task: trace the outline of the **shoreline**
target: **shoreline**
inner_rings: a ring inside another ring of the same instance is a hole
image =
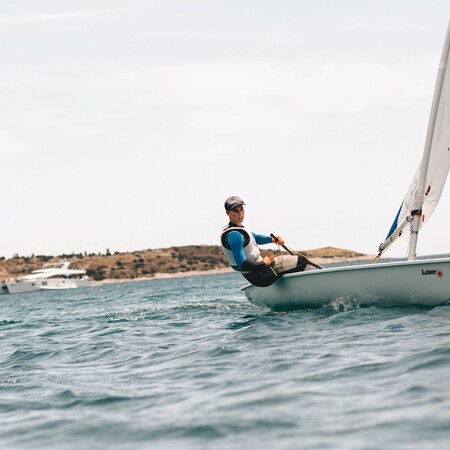
[[[235,272],[230,266],[214,269],[165,272],[157,272],[150,276],[144,276],[121,278],[116,278],[106,277],[100,280],[93,280],[93,286],[100,286],[110,284],[115,284],[141,282],[155,280],[178,278],[185,278],[199,276],[215,275],[231,273]],[[310,256],[309,258],[311,261],[321,265],[328,266],[338,264],[364,262],[371,262],[375,256],[371,255],[363,255],[359,254],[358,256],[338,256],[318,257]],[[2,287],[5,282],[16,280],[19,277],[2,277]]]
[[[157,273],[150,277],[129,278],[119,279],[106,279],[99,281],[95,282],[96,285],[113,284],[136,282],[149,281],[162,279],[181,278],[186,278],[194,276],[216,275],[219,274],[231,273],[235,272],[231,267],[230,268],[216,269],[201,271],[177,272],[173,273]]]
[[[186,278],[196,276],[216,275],[230,273],[237,273],[230,267],[227,268],[198,271],[193,271],[169,273],[157,273],[151,277],[147,277],[116,279],[105,279],[94,283],[98,286],[109,284],[114,284],[138,282],[166,279],[179,278]],[[364,255],[363,256],[349,257],[335,257],[327,258],[321,257],[311,258],[311,261],[324,265],[343,263],[351,263],[356,262],[371,261],[375,256]]]
[[[118,283],[169,278],[176,278],[232,272],[220,246],[206,245],[191,245],[189,246],[173,247],[162,249],[149,249],[123,253],[116,252],[112,254],[108,250],[106,254],[79,254],[52,256],[41,255],[23,256],[17,256],[7,260],[0,258],[0,280],[5,281],[15,280],[49,267],[59,265],[63,262],[70,264],[71,269],[86,271],[86,276],[97,284]],[[328,246],[318,249],[295,251],[300,256],[303,252],[312,261],[326,266],[348,262],[352,263],[363,260],[369,261],[371,256],[352,251]],[[276,250],[262,250],[262,256],[275,252]]]

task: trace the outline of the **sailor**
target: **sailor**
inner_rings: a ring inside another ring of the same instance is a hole
[[[268,236],[254,233],[243,226],[245,215],[244,202],[239,196],[230,196],[225,202],[225,211],[229,218],[229,222],[224,228],[221,235],[221,239],[222,249],[228,261],[233,269],[240,272],[253,285],[264,287],[271,285],[283,274],[304,271],[307,265],[307,261],[304,257],[295,255],[285,255],[279,256],[269,255],[262,257],[258,245],[276,243],[280,245],[284,245],[284,239],[279,236],[275,238]]]

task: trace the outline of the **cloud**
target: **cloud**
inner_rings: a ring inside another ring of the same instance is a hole
[[[26,25],[32,23],[54,22],[69,21],[80,21],[104,19],[112,19],[121,18],[125,13],[149,9],[145,7],[131,7],[129,8],[117,8],[100,10],[82,11],[73,11],[52,13],[16,14],[4,15],[0,17],[0,25]]]
[[[16,157],[32,153],[37,149],[34,143],[25,139],[21,138],[18,134],[11,132],[4,131],[0,130],[0,157]]]
[[[86,135],[99,134],[103,133],[103,124],[117,117],[112,114],[106,113],[99,114],[93,113],[89,114],[73,113],[66,117],[61,117],[61,114],[56,111],[37,111],[28,113],[18,114],[8,117],[8,123],[12,125],[23,129],[48,130],[58,130],[69,134]]]

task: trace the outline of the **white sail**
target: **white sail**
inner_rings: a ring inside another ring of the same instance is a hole
[[[439,201],[443,190],[450,167],[450,70],[448,70],[450,25],[449,26],[439,69],[435,93],[425,147],[424,157],[408,189],[398,213],[385,241],[380,247],[380,253],[386,249],[392,241],[391,237],[408,223],[407,218],[411,217],[411,212],[417,208],[417,194],[419,189],[423,189],[423,202],[420,209],[422,210],[421,225],[430,217]],[[426,175],[423,187],[421,187],[421,176],[423,165],[425,165]]]
[[[450,302],[450,258],[434,258],[422,260],[415,260],[415,247],[421,220],[427,220],[435,208],[441,195],[450,167],[450,69],[446,71],[449,54],[450,40],[450,22],[449,24],[437,78],[421,165],[414,178],[403,201],[388,238],[379,248],[379,256],[396,238],[403,229],[411,224],[410,243],[407,261],[402,261],[334,267],[288,274],[281,276],[271,286],[265,287],[247,285],[242,288],[251,303],[277,310],[288,310],[304,308],[319,307],[333,302],[354,301],[359,305],[396,305],[403,306],[418,305],[437,306]]]

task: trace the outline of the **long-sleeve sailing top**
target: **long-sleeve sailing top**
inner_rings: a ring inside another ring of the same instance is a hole
[[[246,260],[244,249],[244,238],[242,234],[238,232],[234,231],[229,233],[227,237],[227,241],[231,249],[238,268],[239,270],[248,271],[253,271],[258,270],[265,265],[263,261],[255,262],[251,262]],[[272,238],[269,236],[258,234],[252,232],[256,242],[258,245],[262,245],[272,243]]]

